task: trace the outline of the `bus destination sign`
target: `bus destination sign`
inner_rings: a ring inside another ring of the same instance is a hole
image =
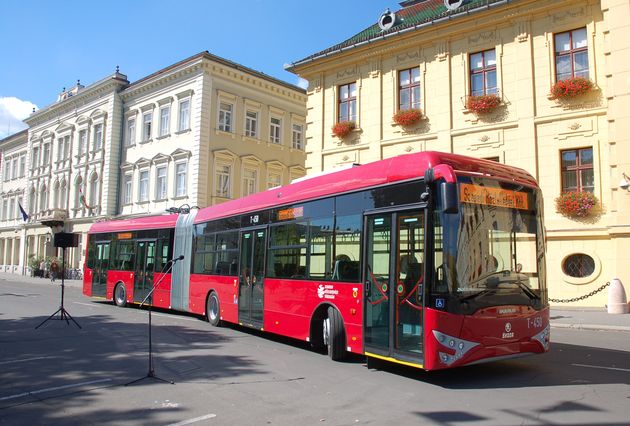
[[[302,206],[298,206],[300,207],[296,207],[280,210],[278,212],[278,220],[282,221],[287,220],[295,219],[296,218],[303,217],[304,213],[304,207]]]
[[[460,186],[460,201],[464,203],[488,205],[500,207],[528,210],[528,200],[527,193],[497,188],[486,187],[470,184],[461,183]]]

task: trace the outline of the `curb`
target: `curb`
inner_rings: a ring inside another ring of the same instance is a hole
[[[583,324],[577,324],[555,323],[551,322],[551,328],[560,328],[565,329],[584,330],[607,331],[617,331],[630,332],[630,327],[625,326],[605,325]]]

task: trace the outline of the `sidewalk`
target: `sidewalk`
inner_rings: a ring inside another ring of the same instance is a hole
[[[630,314],[608,314],[605,308],[583,308],[560,306],[551,306],[550,320],[552,328],[564,328],[593,330],[626,331],[630,332]],[[15,274],[0,272],[0,287],[3,281],[22,282],[26,282],[35,284],[52,285],[50,279],[23,276]],[[82,288],[83,284],[81,280],[65,280],[64,284],[69,287]],[[57,279],[55,284],[60,285],[62,279]]]

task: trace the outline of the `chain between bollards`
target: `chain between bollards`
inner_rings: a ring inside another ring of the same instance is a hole
[[[569,303],[578,301],[586,299],[600,292],[604,289],[610,285],[610,281],[603,285],[599,288],[585,295],[578,297],[567,299],[555,299],[549,298],[550,303],[551,302],[558,303]]]

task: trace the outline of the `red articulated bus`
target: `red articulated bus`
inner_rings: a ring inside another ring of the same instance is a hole
[[[546,352],[549,348],[549,312],[546,282],[542,194],[533,177],[524,170],[489,161],[433,151],[401,156],[314,177],[207,208],[189,210],[176,214],[95,223],[90,230],[84,279],[84,295],[112,299],[118,306],[143,301],[155,282],[161,281],[151,300],[153,306],[205,315],[213,326],[228,322],[310,342],[315,348],[327,348],[331,359],[340,360],[349,352],[431,370]],[[169,270],[169,260],[183,256],[183,260]]]

